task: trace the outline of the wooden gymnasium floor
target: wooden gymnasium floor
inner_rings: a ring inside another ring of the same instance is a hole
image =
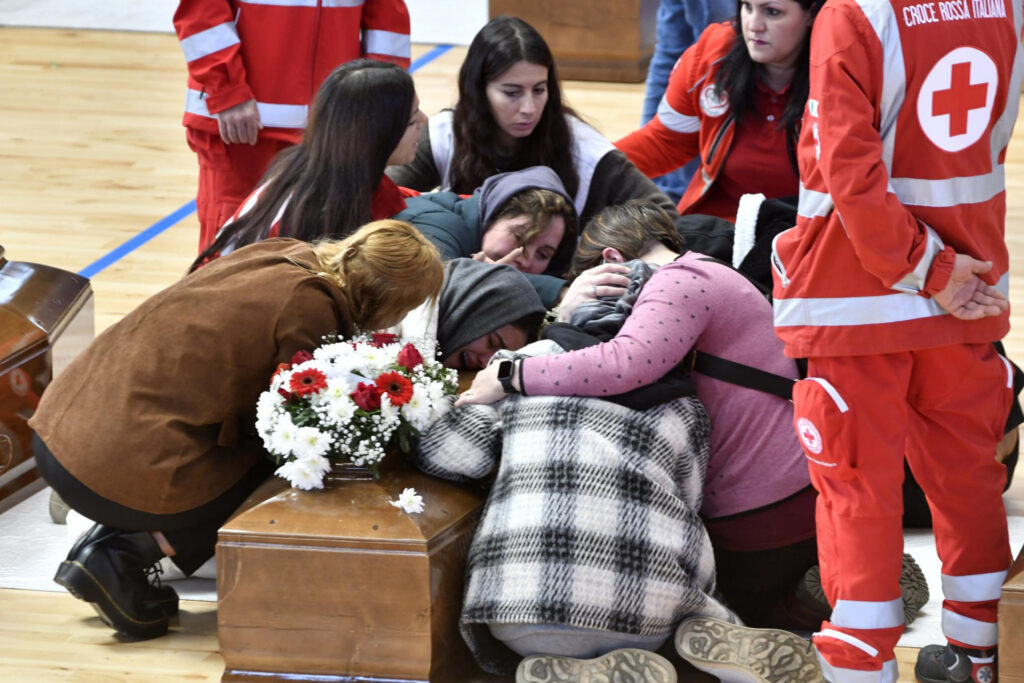
[[[169,34],[0,28],[0,241],[9,259],[45,263],[78,273],[150,227],[159,234],[93,275],[98,333],[146,298],[179,277],[195,255],[198,226],[193,212],[159,233],[195,195],[196,163],[180,126],[185,78],[183,59],[175,37]],[[63,593],[0,590],[0,679],[7,681],[218,681],[224,665],[217,651],[215,605],[201,602],[183,603],[179,627],[170,636],[142,643],[121,643],[95,616],[89,606]],[[639,116],[643,85],[570,82],[565,89],[570,103],[612,140],[632,130]],[[453,48],[414,74],[422,108],[429,115],[454,102],[454,79],[465,49]],[[1018,130],[1008,158],[1008,237],[1012,254],[1024,254],[1024,133]],[[1011,301],[1024,300],[1024,265],[1017,260],[1011,282]],[[1016,322],[1006,344],[1012,357],[1024,358],[1024,334]],[[901,681],[910,681],[916,650],[900,650]],[[414,46],[414,58],[424,55],[432,46]],[[711,680],[696,673],[685,680]]]

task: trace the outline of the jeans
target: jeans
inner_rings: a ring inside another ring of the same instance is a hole
[[[649,66],[641,125],[645,125],[655,114],[666,89],[671,70],[684,51],[695,42],[708,24],[728,18],[735,13],[736,5],[732,0],[661,0],[657,14],[657,32],[655,49]],[[656,185],[675,201],[678,202],[699,165],[699,159],[695,158],[680,169],[653,179]]]

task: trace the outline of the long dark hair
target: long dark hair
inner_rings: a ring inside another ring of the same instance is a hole
[[[733,27],[736,33],[736,39],[731,49],[724,58],[715,79],[716,88],[728,94],[728,100],[735,122],[739,123],[748,115],[757,114],[756,89],[760,65],[752,60],[742,34],[740,14],[744,0],[737,0]],[[808,72],[810,41],[810,27],[796,63],[796,70],[790,85],[790,99],[777,125],[786,131],[787,148],[793,168],[797,169],[795,152],[799,129],[808,94],[809,82]],[[813,19],[824,0],[794,0],[805,10],[811,11]]]
[[[572,156],[572,135],[565,115],[577,115],[564,104],[554,59],[548,46],[536,29],[520,19],[508,16],[499,16],[488,22],[474,37],[460,70],[458,80],[459,98],[453,112],[454,146],[450,180],[454,192],[469,193],[482,184],[484,180],[497,172],[494,143],[497,133],[497,128],[486,93],[486,86],[517,63],[523,61],[545,67],[548,72],[547,84],[548,98],[539,122],[530,135],[517,141],[517,169],[504,168],[500,171],[509,171],[543,164],[555,170],[570,196],[575,196],[579,182]]]
[[[346,237],[371,219],[372,197],[383,175],[387,160],[406,131],[415,94],[412,78],[407,71],[393,64],[359,58],[340,66],[327,76],[318,91],[312,106],[309,121],[301,143],[278,153],[265,176],[266,186],[252,209],[222,230],[214,242],[197,258],[193,268],[228,248],[232,249],[258,241],[266,236],[283,202],[289,201],[280,222],[280,234],[308,241],[324,237]]]

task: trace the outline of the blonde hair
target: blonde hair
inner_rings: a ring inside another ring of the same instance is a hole
[[[443,270],[438,250],[409,223],[389,219],[370,222],[342,241],[320,241],[312,246],[321,267],[317,274],[330,280],[346,293],[354,325],[363,330],[378,329],[385,320],[392,324],[427,299],[436,301],[443,282]]]

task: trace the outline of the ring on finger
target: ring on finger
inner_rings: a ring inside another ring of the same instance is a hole
[[[597,297],[598,299],[597,286],[595,285],[593,285],[592,288],[593,297],[596,299]]]

